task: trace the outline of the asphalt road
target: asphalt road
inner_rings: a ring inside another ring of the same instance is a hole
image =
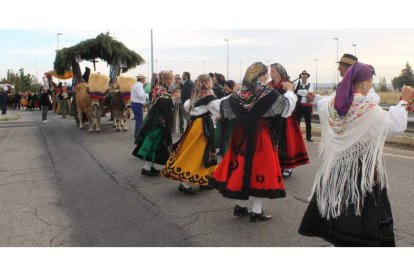
[[[281,247],[330,246],[330,244],[318,238],[301,237],[297,230],[305,210],[315,174],[318,168],[317,143],[307,143],[311,164],[295,169],[291,178],[285,181],[287,192],[287,198],[265,201],[265,211],[274,215],[269,222],[249,223],[248,218],[237,218],[232,215],[232,209],[236,201],[224,198],[216,190],[199,192],[192,198],[177,191],[178,183],[161,177],[150,178],[140,175],[142,161],[131,155],[133,148],[133,121],[129,122],[130,133],[115,132],[107,118],[103,118],[102,133],[91,133],[77,128],[72,118],[63,119],[49,112],[49,123],[42,123],[40,111],[21,111],[19,121],[0,122],[0,210],[2,218],[0,222],[0,246],[266,246]],[[394,217],[397,246],[414,246],[414,191],[413,185],[414,152],[387,148],[386,153],[387,170],[391,188],[389,192]]]

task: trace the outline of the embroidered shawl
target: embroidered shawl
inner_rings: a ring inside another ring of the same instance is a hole
[[[353,102],[345,116],[340,116],[334,107],[334,98],[326,105],[319,106],[319,113],[321,122],[322,138],[319,148],[322,164],[315,178],[312,195],[316,193],[318,205],[321,216],[328,219],[340,216],[343,210],[353,203],[355,207],[355,214],[360,216],[366,195],[371,193],[375,185],[380,185],[381,189],[387,186],[387,180],[383,155],[384,144],[389,127],[388,114],[372,100],[360,94],[355,94]]]

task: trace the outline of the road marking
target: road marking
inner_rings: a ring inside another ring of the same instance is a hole
[[[407,159],[414,160],[414,157],[400,155],[388,153],[384,153],[384,155],[395,157]]]

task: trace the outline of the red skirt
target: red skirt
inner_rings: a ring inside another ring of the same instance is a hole
[[[209,184],[219,190],[224,197],[235,199],[247,199],[251,196],[269,198],[278,198],[286,196],[284,184],[279,163],[278,152],[272,141],[267,121],[261,118],[257,123],[256,132],[255,130],[253,147],[249,152],[247,145],[248,141],[240,142],[243,137],[243,126],[237,122],[233,130],[230,147],[226,153],[210,179]],[[239,149],[233,145],[242,144]],[[248,152],[253,153],[250,157]]]
[[[282,135],[279,138],[279,151],[280,167],[283,169],[291,169],[301,165],[309,164],[309,158],[304,140],[298,123],[293,116],[289,116],[291,117],[281,119],[286,121],[281,128],[280,131]]]

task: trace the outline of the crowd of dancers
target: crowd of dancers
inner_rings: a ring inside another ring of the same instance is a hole
[[[322,162],[314,182],[309,205],[299,227],[299,234],[320,237],[337,246],[395,246],[392,215],[387,193],[388,184],[383,157],[383,146],[386,138],[402,133],[407,125],[407,104],[414,95],[414,89],[406,85],[402,90],[402,99],[387,112],[378,106],[378,95],[372,91],[374,70],[372,66],[359,62],[355,56],[346,54],[342,58],[338,68],[344,78],[332,95],[322,96],[313,93],[301,94],[300,89],[291,82],[284,66],[278,63],[271,64],[270,68],[261,62],[255,62],[248,67],[240,86],[231,81],[226,82],[221,74],[203,74],[197,77],[191,90],[186,92],[185,85],[175,86],[181,76],[169,71],[161,71],[157,77],[156,90],[152,91],[149,112],[140,125],[136,125],[135,148],[132,154],[144,161],[141,173],[149,177],[163,176],[177,181],[179,191],[192,197],[197,194],[193,188],[198,185],[200,190],[217,190],[225,197],[238,200],[233,212],[234,216],[248,216],[250,222],[266,221],[272,218],[271,214],[263,211],[263,198],[275,199],[286,197],[284,179],[292,174],[292,169],[310,163],[306,147],[297,118],[300,104],[317,105],[322,131],[320,150]],[[173,144],[172,133],[176,128],[175,123],[177,111],[187,120],[186,129],[180,121],[179,126],[182,137]],[[251,201],[250,208],[248,204],[241,204],[242,200]],[[300,76],[310,77],[305,70]],[[163,165],[159,171],[154,164]],[[181,93],[179,102],[176,93]],[[304,83],[302,89],[310,87]],[[189,81],[189,73],[184,78]],[[134,88],[131,93],[134,99]],[[306,102],[300,99],[306,97]],[[307,139],[312,141],[307,133]]]

